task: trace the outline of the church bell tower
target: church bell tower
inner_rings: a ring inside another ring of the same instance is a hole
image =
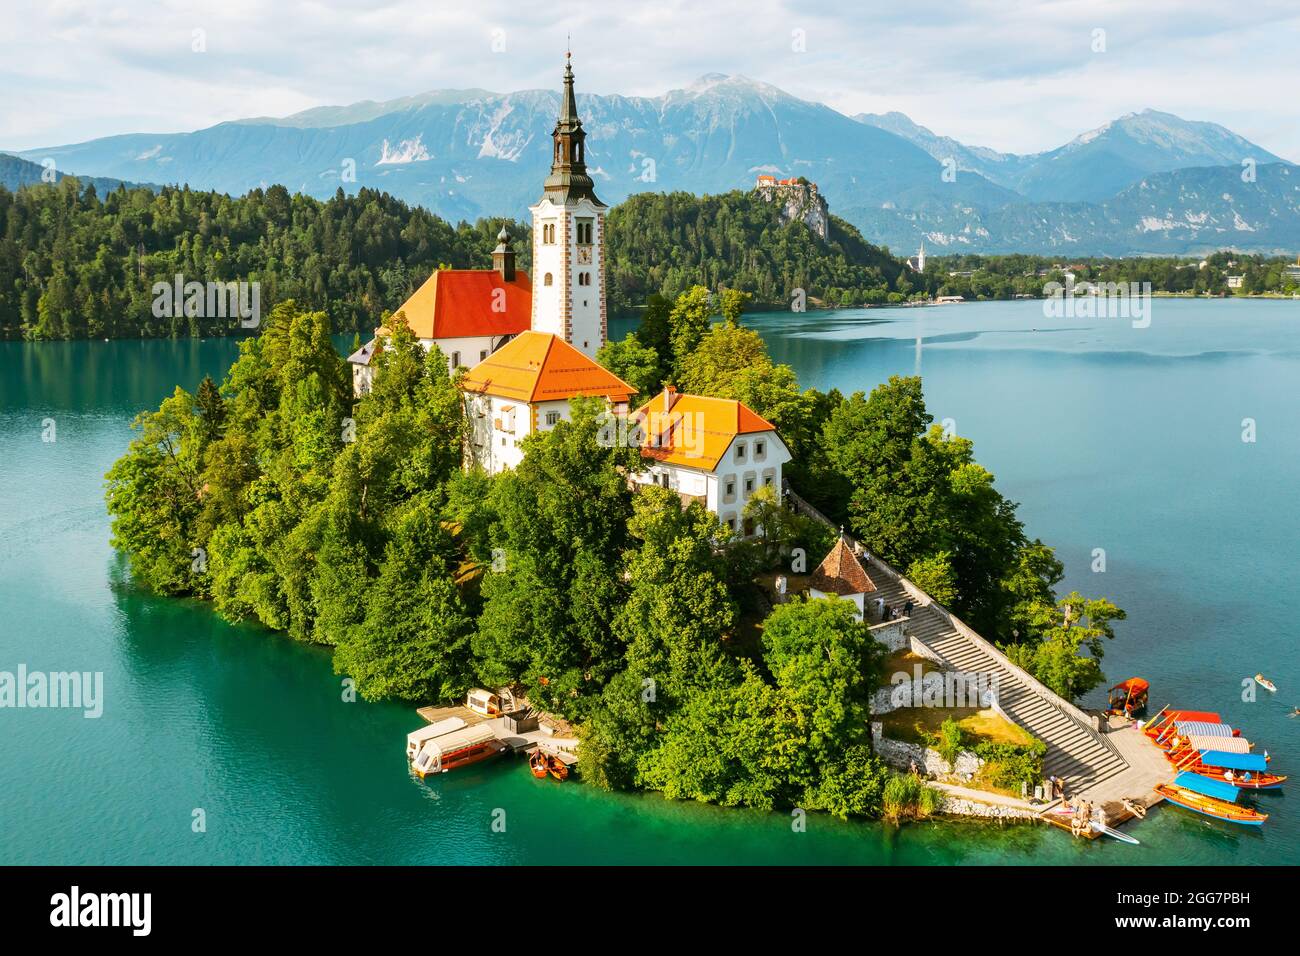
[[[533,226],[533,276],[532,329],[556,334],[592,358],[607,339],[604,260],[604,222],[607,206],[597,198],[585,161],[585,133],[577,113],[573,73],[567,52],[560,113],[553,132],[552,163],[540,201],[530,208]]]

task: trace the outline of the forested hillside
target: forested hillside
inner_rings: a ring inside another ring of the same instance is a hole
[[[369,189],[322,202],[275,185],[237,198],[182,188],[120,188],[104,194],[70,176],[55,185],[30,186],[13,193],[0,188],[0,337],[44,339],[226,334],[238,326],[238,318],[154,317],[152,286],[181,274],[185,281],[259,282],[262,313],[290,298],[327,313],[335,330],[372,329],[385,309],[394,309],[438,264],[465,267],[488,265],[502,219],[452,226],[431,213]],[[524,269],[528,263],[528,241],[516,242]],[[517,236],[527,234],[517,225],[511,227]]]
[[[438,266],[488,268],[501,218],[453,226],[429,212],[368,188],[324,202],[274,186],[239,197],[180,188],[120,188],[104,192],[70,177],[55,185],[33,185],[12,193],[0,188],[0,337],[46,339],[226,334],[238,327],[238,320],[153,315],[154,283],[183,281],[258,282],[261,313],[288,299],[327,313],[335,330],[370,330]],[[866,242],[854,228],[832,217],[830,243],[823,243],[802,223],[784,224],[777,209],[747,193],[698,197],[685,193],[637,195],[610,211],[607,233],[610,311],[641,307],[652,292],[674,297],[694,285],[749,291],[757,304],[788,307],[796,287],[805,291],[809,307],[884,302],[912,291],[902,263]],[[530,267],[530,231],[524,224],[510,222],[521,269]]]
[[[809,299],[835,306],[889,301],[889,292],[912,292],[903,262],[867,242],[856,228],[832,215],[830,241],[825,244],[802,223],[784,223],[777,207],[746,192],[735,191],[719,195],[699,196],[684,192],[636,194],[609,212],[607,229],[608,293],[611,308],[621,309],[641,305],[652,292],[673,298],[695,285],[735,288],[750,294],[756,304],[789,307],[795,288],[804,289]]]

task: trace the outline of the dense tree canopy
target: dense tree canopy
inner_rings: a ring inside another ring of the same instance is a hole
[[[182,275],[186,282],[258,282],[262,315],[287,298],[328,314],[334,330],[373,329],[384,309],[395,309],[440,263],[460,267],[487,267],[502,220],[494,219],[454,227],[430,213],[368,188],[322,202],[276,185],[237,197],[176,187],[121,187],[102,195],[70,176],[55,184],[26,186],[14,194],[0,187],[0,336],[44,339],[226,334],[240,327],[236,318],[154,316],[154,284]],[[511,223],[521,269],[529,265],[528,229]]]
[[[864,240],[856,228],[832,215],[829,241],[824,241],[801,222],[784,222],[779,208],[749,192],[736,191],[719,195],[696,196],[689,193],[645,193],[632,196],[609,212],[607,234],[608,292],[612,306],[619,309],[638,307],[656,292],[673,299],[697,285],[745,292],[761,305],[790,308],[796,289],[802,289],[809,301],[838,306],[888,301],[891,292],[898,294],[904,280],[904,263]]]

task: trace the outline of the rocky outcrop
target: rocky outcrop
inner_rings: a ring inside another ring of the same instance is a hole
[[[828,240],[830,219],[828,203],[819,192],[816,184],[801,179],[793,182],[783,181],[772,184],[761,184],[755,188],[755,193],[764,200],[778,205],[784,222],[801,221],[823,241]]]

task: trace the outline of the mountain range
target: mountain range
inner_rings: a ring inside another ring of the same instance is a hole
[[[613,204],[636,192],[685,190],[699,194],[750,188],[758,173],[805,177],[816,182],[834,211],[859,227],[870,241],[904,252],[925,240],[928,251],[1093,254],[1190,253],[1221,247],[1288,253],[1300,244],[1300,180],[1290,163],[1221,126],[1149,110],[1119,118],[1056,149],[1034,154],[1004,153],[937,135],[900,113],[846,115],[746,77],[708,74],[689,86],[655,97],[579,94],[577,103],[587,131],[588,164],[602,199]],[[175,183],[238,193],[274,182],[319,197],[366,186],[380,188],[452,220],[490,215],[520,216],[538,197],[550,154],[550,132],[559,108],[558,90],[528,90],[504,94],[470,89],[436,91],[391,101],[316,108],[284,118],[256,117],[186,133],[121,135],[16,154],[35,163],[52,157],[59,169],[133,181]]]

